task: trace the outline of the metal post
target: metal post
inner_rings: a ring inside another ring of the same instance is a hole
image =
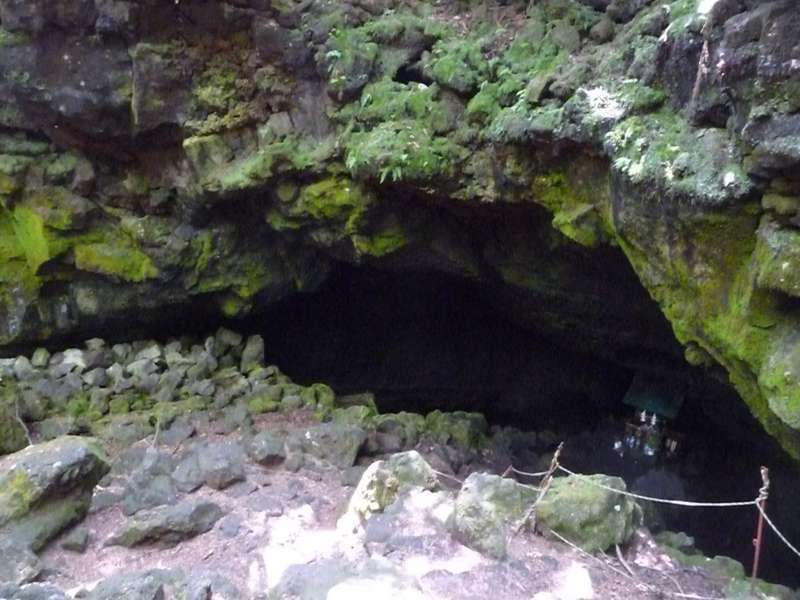
[[[754,586],[758,573],[763,537],[764,518],[763,513],[766,509],[766,504],[768,496],[770,483],[769,476],[769,471],[767,467],[761,466],[762,487],[759,492],[759,496],[756,502],[759,507],[756,534],[753,540],[754,550],[754,557],[751,584]]]

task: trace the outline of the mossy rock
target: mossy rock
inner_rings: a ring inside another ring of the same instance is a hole
[[[14,408],[0,401],[0,455],[12,453],[25,448],[28,444],[25,429],[16,417]]]
[[[66,436],[49,442],[33,446],[0,460],[0,537],[7,536],[18,546],[38,550],[67,526],[83,517],[88,509],[93,488],[109,468],[107,457],[97,441],[87,438]]]
[[[589,552],[605,551],[616,544],[623,544],[627,542],[642,519],[642,510],[632,499],[619,493],[626,491],[625,482],[620,478],[597,474],[586,476],[572,476],[554,479],[545,495],[538,504],[535,511],[537,526],[546,530],[552,530]]]
[[[438,486],[436,474],[418,452],[414,450],[393,455],[386,460],[373,462],[363,474],[349,502],[346,517],[352,520],[356,526],[373,515],[381,512],[390,505],[402,494],[413,488],[420,488],[434,491]]]
[[[536,490],[512,480],[491,474],[473,473],[464,482],[456,499],[453,526],[455,533],[465,544],[494,558],[501,559],[507,555],[507,535],[516,528],[527,514],[537,496]]]
[[[452,444],[465,449],[476,449],[484,443],[486,434],[488,430],[488,423],[483,415],[479,413],[471,413],[462,411],[446,412],[437,410],[428,414],[425,418],[425,432],[436,442],[442,444]]]

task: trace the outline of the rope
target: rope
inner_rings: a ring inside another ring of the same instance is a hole
[[[456,477],[436,470],[434,468],[433,473],[439,477],[441,477],[452,481],[457,483],[462,486],[463,482],[463,481]]]
[[[756,504],[757,507],[762,516],[773,531],[786,546],[800,558],[800,551],[793,545],[789,541],[786,537],[777,527],[766,513],[760,504]]]
[[[584,475],[576,473],[558,464],[558,468],[567,474],[585,478],[588,483],[597,487],[616,493],[638,499],[652,502],[676,505],[688,507],[716,507],[723,508],[752,506],[757,504],[758,500],[743,501],[735,502],[699,502],[676,500],[671,500],[642,495],[617,489],[601,484],[589,479]]]
[[[533,473],[520,470],[510,465],[510,470],[519,475],[530,477],[541,477],[548,474],[549,471],[545,471]]]

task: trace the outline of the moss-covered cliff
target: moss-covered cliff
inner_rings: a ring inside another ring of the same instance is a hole
[[[35,342],[78,331],[99,331],[110,319],[146,320],[170,307],[201,306],[235,317],[294,292],[315,288],[337,260],[386,268],[431,268],[483,283],[516,300],[499,307],[547,334],[613,359],[636,347],[669,354],[672,342],[648,325],[648,307],[632,304],[623,278],[603,266],[610,252],[624,252],[642,284],[661,307],[692,365],[722,366],[748,406],[786,450],[800,459],[800,321],[797,310],[800,245],[800,70],[796,46],[800,20],[791,0],[671,0],[539,0],[535,2],[400,1],[184,0],[177,2],[0,0],[0,345]]]

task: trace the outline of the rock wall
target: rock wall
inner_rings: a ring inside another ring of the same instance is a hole
[[[0,0],[0,345],[11,346],[147,322],[188,311],[238,317],[297,291],[314,290],[337,262],[440,271],[479,282],[496,291],[498,309],[566,345],[575,344],[609,358],[674,354],[674,345],[619,258],[623,255],[668,319],[691,364],[723,367],[749,408],[789,453],[800,459],[800,363],[797,359],[800,165],[800,18],[792,0],[672,0],[540,0],[534,3],[283,0],[74,1]]]

